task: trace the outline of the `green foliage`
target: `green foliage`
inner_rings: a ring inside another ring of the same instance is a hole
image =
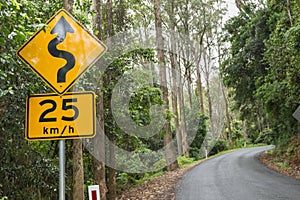
[[[197,160],[201,159],[203,156],[202,154],[201,156],[200,149],[196,147],[189,147],[188,150],[189,150],[189,154],[191,158],[195,158]]]
[[[224,81],[227,86],[235,88],[235,92],[234,96],[236,101],[237,107],[243,106],[244,112],[246,115],[247,109],[246,105],[255,103],[253,95],[260,83],[256,81],[259,77],[263,77],[266,73],[267,64],[263,62],[264,44],[264,40],[268,37],[269,31],[267,26],[265,26],[268,17],[268,13],[264,11],[258,11],[255,16],[249,22],[249,17],[244,13],[240,13],[240,15],[231,19],[226,25],[225,28],[228,32],[227,40],[231,42],[232,45],[230,51],[231,56],[223,63],[222,70]]]
[[[296,169],[300,164],[300,139],[296,136],[292,137],[285,141],[286,143],[283,147],[277,148],[267,152],[268,156],[271,157],[271,162],[276,165],[285,170],[292,169],[290,168]],[[280,143],[280,145],[283,145],[283,143]]]
[[[211,155],[213,155],[218,154],[218,153],[229,149],[227,142],[223,140],[218,140],[214,146],[209,153]]]
[[[235,119],[231,121],[231,131],[233,143],[233,147],[236,148],[241,148],[246,146],[249,141],[247,141],[244,139],[242,127],[242,121],[240,120]]]
[[[207,129],[208,117],[201,113],[201,114],[198,113],[198,115],[200,116],[193,117],[192,119],[188,117],[187,120],[188,123],[191,123],[191,120],[194,119],[198,119],[198,126],[194,126],[198,129],[195,131],[190,133],[196,133],[195,138],[194,136],[193,141],[188,141],[192,143],[191,144],[189,147],[189,150],[190,156],[198,160],[199,159],[203,156],[200,154],[200,150],[203,144],[204,140],[205,137],[207,133]],[[196,111],[192,113],[196,113],[197,115]],[[192,127],[194,127],[193,125]],[[190,137],[189,139],[191,139]],[[188,129],[189,131],[189,128]]]
[[[149,85],[145,85],[140,88],[134,92],[130,100],[130,105],[129,107],[131,116],[134,121],[140,126],[142,126],[149,125],[151,121],[150,113],[150,109],[152,105],[163,105],[164,101],[161,98],[161,90],[158,88],[152,87]]]
[[[195,161],[195,158],[188,157],[182,156],[178,158],[177,157],[178,163],[180,168],[183,168],[191,164]]]
[[[1,147],[0,154],[2,160],[0,168],[0,178],[1,182],[0,187],[0,196],[6,196],[10,199],[38,199],[42,197],[52,199],[57,199],[57,181],[55,177],[58,171],[57,167],[50,157],[46,156],[49,149],[36,147],[36,149],[32,149],[24,139],[25,98],[30,94],[49,91],[45,85],[29,68],[16,57],[16,51],[38,28],[43,27],[45,22],[54,14],[53,12],[62,6],[61,1],[53,1],[51,2],[19,0],[21,1],[10,0],[0,3],[1,10],[0,13],[1,20],[0,37],[0,132],[0,143]]]
[[[239,139],[234,140],[233,144],[234,148],[242,148],[247,146],[247,141],[243,138]]]
[[[117,184],[119,192],[126,191],[133,185],[138,185],[150,180],[151,180],[164,174],[165,173],[163,170],[159,170],[161,171],[145,173],[141,174],[133,174],[122,172],[124,173],[119,173],[117,176]]]
[[[259,143],[272,144],[274,137],[274,132],[271,130],[273,129],[265,128],[259,135],[255,141],[255,143]]]
[[[164,174],[164,171],[157,171],[159,172],[151,173],[145,173],[143,178],[136,180],[135,179],[135,184],[140,184],[149,180],[151,180]]]
[[[129,103],[129,107],[131,116],[134,121],[139,125],[146,125],[150,122],[149,108],[154,104],[161,104],[160,96],[160,91],[159,89],[148,84],[143,86],[137,90],[132,93],[128,94],[128,87],[131,87],[138,82],[144,78],[148,74],[143,74],[141,69],[139,70],[140,74],[137,77],[135,72],[134,75],[127,72],[134,69],[136,63],[140,62],[141,60],[151,62],[154,60],[154,55],[152,49],[137,49],[135,50],[123,55],[117,59],[114,59],[110,65],[106,69],[103,75],[104,108],[105,112],[105,129],[108,136],[114,139],[118,138],[117,133],[122,134],[121,132],[117,132],[117,128],[115,129],[112,127],[118,127],[112,115],[111,105],[112,93],[118,82],[122,77],[126,84],[126,85],[120,87],[126,87],[121,89],[125,93],[122,95],[130,95],[131,99]]]
[[[164,168],[165,170],[166,166],[165,168],[166,164],[166,160],[164,159],[160,159],[160,160],[154,163],[153,166],[158,169],[163,169]]]
[[[267,5],[254,10],[247,14],[242,12],[238,16],[233,18],[226,24],[225,29],[227,32],[226,40],[231,43],[230,56],[222,65],[222,71],[225,84],[229,87],[234,88],[233,92],[236,103],[235,108],[240,111],[243,119],[247,119],[248,125],[248,134],[250,139],[255,142],[276,143],[276,144],[284,142],[289,138],[296,134],[296,120],[291,116],[299,105],[300,85],[300,61],[299,28],[300,20],[297,14],[299,8],[296,1],[291,1],[291,11],[294,15],[292,25],[287,13],[286,3],[279,1],[267,1]]]
[[[150,180],[151,180],[164,174],[166,172],[163,170],[158,170],[160,171],[144,173],[137,174],[133,174],[122,172],[123,173],[118,173],[117,178],[117,183],[118,189],[121,193],[121,191],[125,191],[133,185],[138,185]]]
[[[73,9],[72,8],[72,13],[78,21],[86,27],[87,27],[91,28],[92,24],[92,18],[90,18],[94,15],[94,11],[92,7],[92,1],[88,0],[74,0]]]

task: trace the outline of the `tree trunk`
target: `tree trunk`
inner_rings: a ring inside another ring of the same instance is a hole
[[[118,11],[116,12],[117,18],[117,24],[118,26],[117,25],[118,32],[125,31],[125,18],[126,14],[125,9],[125,4],[124,0],[118,0],[118,5],[117,7]]]
[[[242,0],[235,0],[236,7],[237,7],[240,12],[242,12],[243,11],[242,7],[243,5],[241,1]]]
[[[188,61],[186,67],[186,72],[187,84],[188,90],[189,108],[192,109],[192,89],[193,91],[192,86],[192,80],[191,75],[192,77],[191,72],[191,67]],[[189,59],[188,57],[187,59]]]
[[[112,22],[113,18],[112,5],[112,0],[107,0],[106,7],[106,19],[107,25],[108,37],[109,37],[113,36],[113,20]]]
[[[180,115],[180,119],[181,125],[180,123],[181,130],[183,150],[183,154],[187,157],[189,157],[188,145],[187,138],[186,124],[185,115],[184,99],[183,90],[183,83],[181,74],[180,73],[179,82],[179,93],[178,95],[179,99]]]
[[[242,121],[242,125],[243,137],[246,142],[248,139],[247,128],[246,124],[246,120],[245,119]]]
[[[109,151],[110,167],[108,167],[107,174],[108,199],[110,200],[114,200],[117,198],[116,187],[116,172],[114,168],[115,164],[115,151],[114,146],[115,140],[113,135],[111,135],[111,141],[109,144]],[[112,0],[107,0],[106,7],[106,14],[107,30],[108,36],[109,38],[113,36],[113,5]],[[109,121],[111,122],[107,122],[113,127],[106,127],[111,129],[113,133],[115,129],[115,128],[113,120]],[[111,105],[109,102],[105,102],[108,103],[108,108],[111,116],[112,110]],[[108,74],[108,80],[110,80],[112,74]],[[110,43],[110,39],[108,39],[109,44]],[[107,45],[110,46],[110,44]]]
[[[94,145],[94,156],[95,154],[94,161],[94,184],[99,185],[100,195],[100,199],[101,199],[105,200],[106,198],[107,189],[106,185],[105,166],[105,162],[104,164],[105,158],[105,144],[104,123],[104,119],[103,98],[103,94],[101,91],[102,87],[102,83],[101,86],[97,89],[96,94],[98,95],[99,99],[97,103],[97,118],[99,121],[99,127],[97,127],[97,134],[95,138],[93,139],[95,140]]]
[[[105,164],[103,162],[99,161],[96,159],[94,159],[94,183],[95,185],[99,185],[100,194],[100,198],[101,200],[105,200],[106,198],[107,188],[106,183],[105,168]]]
[[[77,140],[73,140],[73,199],[79,200],[84,199],[84,175],[83,166],[82,147],[82,143],[80,139],[75,139]]]
[[[179,155],[183,155],[182,140],[182,136],[180,130],[179,120],[178,107],[177,96],[178,92],[177,81],[176,75],[177,77],[176,71],[174,74],[174,70],[173,68],[172,75],[173,83],[172,88],[173,86],[172,93],[172,104],[173,112],[175,116],[174,120],[175,126],[176,137],[177,141],[178,153]]]
[[[171,47],[170,58],[171,69],[172,89],[172,105],[173,113],[175,116],[174,120],[175,128],[177,143],[178,154],[179,156],[183,155],[182,140],[182,136],[180,130],[179,119],[178,110],[178,106],[177,97],[179,88],[178,85],[178,69],[176,65],[176,56],[177,56],[175,52],[176,50],[174,33],[175,29],[174,7],[174,1],[169,1],[170,5],[169,6],[168,12],[170,23],[171,34],[170,43]]]
[[[204,107],[203,96],[202,81],[200,67],[198,64],[196,71],[197,73],[197,86],[198,96],[200,108],[200,112],[203,113],[204,113]]]
[[[103,95],[102,91],[103,87],[103,80],[101,75],[98,85],[99,83],[96,93],[99,99],[97,103],[97,118],[99,122],[99,127],[97,127],[97,134],[95,138],[94,137],[95,143],[94,142],[95,149],[95,153],[94,151],[95,156],[94,161],[94,183],[95,185],[99,185],[100,194],[100,198],[101,200],[105,200],[106,198],[107,189],[106,185],[105,166],[105,147],[104,124],[104,118],[103,99]],[[101,41],[102,29],[102,0],[93,0],[94,6],[94,10],[96,14],[94,21],[94,26],[97,31],[97,36]],[[97,62],[96,66],[99,72],[101,71],[101,63]]]
[[[225,89],[223,84],[221,82],[221,87],[223,96],[225,103],[225,108],[227,123],[228,131],[229,143],[231,150],[233,147],[232,133],[231,126],[231,120],[228,108],[228,100]]]
[[[102,0],[93,0],[93,8],[96,14],[95,19],[94,17],[93,25],[94,27],[97,31],[96,36],[97,34],[98,39],[102,39]]]
[[[63,5],[64,9],[71,13],[72,13],[72,8],[74,1],[75,0],[63,0]]]
[[[161,11],[161,7],[160,0],[155,0],[154,6],[155,14],[156,39],[156,43],[158,55],[159,65],[159,69],[160,81],[163,99],[165,102],[165,106],[164,106],[166,111],[169,110],[169,106],[168,91],[166,80],[166,68],[165,64],[164,47],[164,43],[162,33],[162,26]],[[166,134],[164,138],[165,152],[167,167],[169,171],[174,170],[178,168],[178,163],[176,157],[175,158],[174,146],[172,142],[172,134],[170,125],[170,121],[168,118],[167,120],[164,127],[166,132]]]
[[[210,58],[208,58],[212,55],[208,54],[210,55],[205,54],[203,57],[204,59],[205,78],[206,83],[206,87],[208,103],[209,118],[212,123],[213,118],[212,117],[212,103],[210,91],[210,62]],[[215,134],[213,126],[211,126],[212,138],[215,139]],[[208,48],[210,48],[209,46]],[[209,49],[208,51],[210,51]]]
[[[206,26],[204,26],[204,28],[201,34],[199,42],[199,56],[195,55],[195,57],[199,57],[197,59],[196,69],[197,77],[197,87],[199,103],[200,108],[200,112],[204,114],[205,111],[204,110],[203,92],[202,83],[201,68],[200,64],[202,53],[202,45],[205,32],[206,28]]]
[[[291,7],[290,0],[287,0],[287,10],[290,23],[291,27],[293,26],[293,19],[291,11]]]
[[[110,165],[112,166],[108,167],[108,168],[107,187],[108,185],[108,198],[109,200],[113,200],[117,199],[116,186],[116,170],[114,169],[115,163],[115,152],[114,145],[111,141],[111,143],[109,143],[109,153]]]
[[[233,141],[232,134],[231,123],[231,119],[228,106],[228,98],[226,94],[226,89],[222,81],[222,75],[220,71],[219,70],[220,84],[221,89],[225,104],[225,109],[227,122],[228,132],[229,143],[231,150],[233,147]],[[218,64],[220,67],[222,63],[221,50],[221,46],[220,39],[218,39],[217,45],[218,57]],[[219,34],[217,31],[217,38],[220,38]],[[222,17],[221,19],[221,24],[222,22]]]

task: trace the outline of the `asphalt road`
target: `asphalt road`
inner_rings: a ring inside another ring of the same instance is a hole
[[[228,153],[204,162],[187,173],[180,182],[176,185],[176,200],[300,200],[300,181],[280,174],[267,168],[267,167],[260,163],[257,157],[260,153],[273,147],[270,146],[266,147],[259,147],[243,149]]]

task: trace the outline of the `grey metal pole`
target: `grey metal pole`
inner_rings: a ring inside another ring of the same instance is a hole
[[[65,168],[65,140],[60,140],[59,143],[59,200],[65,200]]]

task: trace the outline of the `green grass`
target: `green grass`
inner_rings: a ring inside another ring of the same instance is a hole
[[[281,161],[277,162],[275,162],[276,165],[285,170],[290,170],[293,169],[289,166],[288,162],[284,161],[283,162]]]
[[[151,175],[147,173],[145,175],[142,179],[136,180],[135,179],[135,183],[134,184],[138,185],[145,182],[153,179],[157,177],[162,176],[165,172],[162,170],[159,171]]]
[[[195,158],[189,158],[184,156],[180,156],[182,157],[177,158],[178,164],[180,168],[184,168],[191,165],[192,164],[196,162]]]

